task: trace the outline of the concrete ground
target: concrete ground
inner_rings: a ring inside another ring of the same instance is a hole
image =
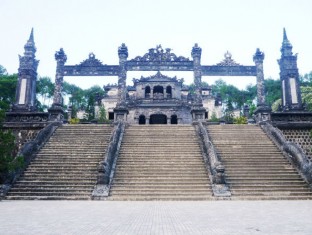
[[[134,201],[119,202],[115,201],[0,201],[0,234],[8,235],[13,234],[34,234],[38,235],[51,234],[95,234],[122,235],[127,234],[131,235],[162,234],[189,234],[194,235],[198,234],[219,235],[254,235],[269,235],[274,234],[283,235],[312,234],[312,201],[209,201],[205,202],[199,201],[191,202],[161,201],[146,201],[142,202]]]

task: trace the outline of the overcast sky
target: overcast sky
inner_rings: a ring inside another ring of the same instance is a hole
[[[234,60],[243,65],[254,65],[252,57],[258,47],[265,53],[264,68],[265,77],[279,78],[279,69],[277,61],[280,57],[283,27],[286,27],[288,38],[293,46],[293,52],[298,54],[298,66],[300,75],[312,71],[312,0],[306,0],[198,0],[110,0],[53,0],[49,1],[37,0],[0,0],[0,26],[1,30],[0,45],[0,63],[11,73],[16,73],[19,65],[18,54],[23,54],[25,44],[33,26],[37,51],[36,57],[40,60],[38,71],[39,76],[50,76],[54,82],[56,64],[54,57],[55,51],[62,47],[67,55],[67,65],[78,64],[88,57],[89,52],[93,52],[97,58],[105,64],[118,64],[118,57],[117,50],[121,43],[127,43],[129,54],[128,60],[145,53],[150,49],[161,43],[164,48],[172,48],[174,53],[179,56],[191,57],[191,49],[196,42],[202,49],[202,65],[213,65],[223,60],[225,51],[229,50]],[[80,77],[74,78],[66,76],[65,80],[86,88],[95,84],[116,83],[118,78],[99,77],[93,78]],[[255,84],[255,77],[236,77],[234,78],[225,78],[227,82],[243,88],[249,83]],[[185,73],[167,73],[163,74],[176,75],[180,78],[184,77],[187,83],[192,82],[193,74],[189,72]],[[147,74],[141,73],[128,72],[128,84],[132,85],[132,78]],[[203,81],[212,84],[216,77],[203,77]]]

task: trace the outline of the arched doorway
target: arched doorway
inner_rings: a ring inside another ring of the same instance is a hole
[[[139,125],[143,125],[146,124],[146,119],[144,115],[140,115],[139,118]]]
[[[154,86],[153,89],[153,98],[156,99],[163,99],[164,97],[164,88],[161,86]]]
[[[170,99],[172,98],[172,87],[171,86],[167,86],[166,88],[167,98]]]
[[[178,122],[177,115],[172,115],[171,118],[171,124],[178,124]]]
[[[152,114],[150,117],[150,124],[167,124],[167,116],[163,114]]]
[[[150,98],[150,95],[151,91],[150,86],[147,86],[145,89],[145,98]]]

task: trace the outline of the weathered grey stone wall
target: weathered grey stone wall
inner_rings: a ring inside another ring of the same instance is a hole
[[[171,86],[172,94],[172,98],[177,99],[181,99],[181,87],[176,87],[174,83],[166,82],[148,82],[143,84],[141,83],[136,86],[136,97],[137,99],[141,99],[145,98],[145,89],[148,85],[149,86],[151,91],[150,96],[150,98],[153,98],[153,88],[156,86],[162,86],[164,91],[164,98],[168,97],[167,96],[166,89],[168,86]]]
[[[167,116],[168,124],[170,124],[170,119],[172,115],[177,115],[178,120],[178,124],[191,124],[192,122],[192,118],[190,110],[190,108],[181,106],[183,107],[176,108],[178,107],[174,107],[172,108],[166,107],[155,107],[151,108],[151,107],[147,108],[139,107],[133,109],[129,109],[129,113],[127,117],[127,122],[131,124],[138,124],[139,117],[140,115],[144,115],[146,119],[146,124],[150,123],[149,122],[149,117],[153,114],[163,114]]]

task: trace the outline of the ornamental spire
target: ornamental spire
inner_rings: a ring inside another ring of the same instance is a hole
[[[24,47],[25,50],[24,55],[26,56],[30,56],[35,57],[36,47],[35,48],[34,35],[33,28],[32,28],[29,38],[27,42]]]
[[[293,54],[292,51],[292,46],[290,42],[287,37],[286,30],[287,29],[283,28],[283,40],[281,49],[282,55],[287,56],[291,56]]]

